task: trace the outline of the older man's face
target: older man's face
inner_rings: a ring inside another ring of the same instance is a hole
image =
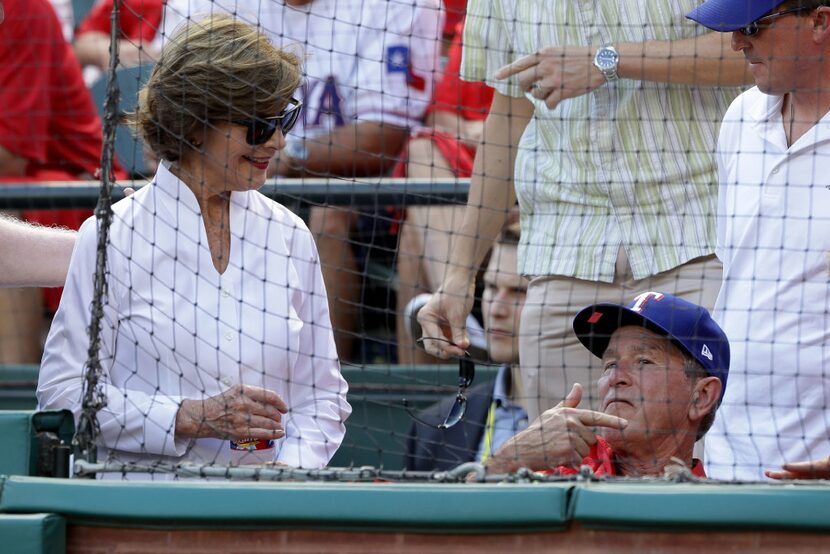
[[[687,377],[684,370],[684,359],[680,350],[666,338],[642,327],[626,326],[615,331],[602,358],[604,371],[599,381],[599,392],[603,412],[628,419],[629,425],[622,431],[608,429],[603,431],[603,436],[616,451],[647,450],[658,443],[671,440],[676,431],[686,432],[688,425],[688,410],[694,388],[692,380]]]

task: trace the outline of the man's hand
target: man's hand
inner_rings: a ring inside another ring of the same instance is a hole
[[[772,479],[785,480],[808,479],[830,479],[830,457],[820,460],[812,461],[789,463],[784,464],[781,471],[766,470],[765,475]]]
[[[466,329],[466,319],[473,307],[474,293],[472,282],[466,286],[448,281],[443,284],[417,314],[417,318],[422,330],[423,348],[429,353],[442,359],[447,359],[453,357],[462,357],[470,344]]]
[[[553,109],[563,100],[586,94],[605,84],[605,77],[593,64],[595,50],[589,47],[565,46],[543,48],[536,53],[521,58],[510,64],[499,69],[495,74],[496,79],[503,80],[515,75],[521,88],[537,99],[543,100],[549,109]]]
[[[258,387],[246,385],[235,385],[221,394],[202,400],[184,400],[176,416],[176,438],[214,438],[235,440],[250,439],[278,439],[286,435],[281,421],[282,415],[288,411],[288,406],[275,392]]]
[[[485,464],[488,473],[511,473],[524,466],[534,471],[551,469],[561,466],[578,468],[584,458],[597,441],[594,427],[607,427],[615,429],[622,429],[628,424],[627,420],[600,412],[578,408],[582,398],[582,385],[576,383],[563,402],[546,411],[527,428],[507,441]]]

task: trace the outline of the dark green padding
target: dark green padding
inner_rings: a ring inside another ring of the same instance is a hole
[[[0,436],[3,440],[3,447],[0,451],[0,475],[38,475],[38,446],[37,433],[43,431],[52,432],[66,443],[70,443],[74,432],[74,422],[71,414],[67,411],[58,411],[36,412],[28,410],[1,410],[0,415]]]
[[[572,504],[572,517],[574,521],[589,527],[649,530],[680,530],[697,529],[706,530],[765,529],[830,531],[830,486],[760,484],[754,485],[722,484],[636,483],[602,483],[581,485],[575,489]]]
[[[0,514],[0,551],[18,554],[61,554],[65,553],[66,531],[66,526],[64,518],[55,514],[44,514],[40,513],[19,515]]]
[[[32,451],[34,447],[33,439],[32,418],[34,411],[1,411],[0,416],[0,435],[3,441],[3,447],[0,451],[0,474],[27,475],[32,474]]]
[[[518,485],[443,485],[379,483],[351,484],[208,482],[176,482],[158,483],[51,479],[13,476],[4,479],[0,501],[0,513],[52,512],[62,515],[70,522],[86,522],[102,525],[254,527],[408,531],[465,533],[502,532],[563,529],[566,521],[568,492],[572,484],[552,486]]]

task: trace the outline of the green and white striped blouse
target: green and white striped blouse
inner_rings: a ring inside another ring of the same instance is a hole
[[[514,179],[522,215],[522,242],[519,254],[519,271],[526,275],[564,275],[588,280],[612,282],[619,245],[625,246],[635,279],[657,274],[714,251],[714,231],[717,184],[713,154],[719,124],[728,105],[740,92],[739,88],[695,87],[629,80],[604,85],[590,94],[564,101],[552,111],[534,98],[535,114],[519,143]],[[487,82],[504,95],[523,96],[515,80],[496,82],[491,77],[499,67],[547,46],[609,44],[655,40],[677,40],[700,35],[705,31],[684,17],[699,0],[468,0],[462,78]]]

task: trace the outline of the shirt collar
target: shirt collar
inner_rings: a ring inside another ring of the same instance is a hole
[[[766,141],[777,145],[783,150],[788,150],[784,129],[782,111],[784,95],[771,95],[760,93],[759,98],[749,106],[746,114],[748,119],[752,122],[752,126]],[[803,147],[814,147],[817,143],[830,140],[830,111],[823,116],[819,122],[815,125],[793,145],[788,148],[792,152],[799,150]]]
[[[511,364],[503,364],[499,369],[496,376],[493,389],[493,400],[498,406],[505,407],[510,407],[513,405],[510,401],[508,392],[511,388],[512,382]]]

